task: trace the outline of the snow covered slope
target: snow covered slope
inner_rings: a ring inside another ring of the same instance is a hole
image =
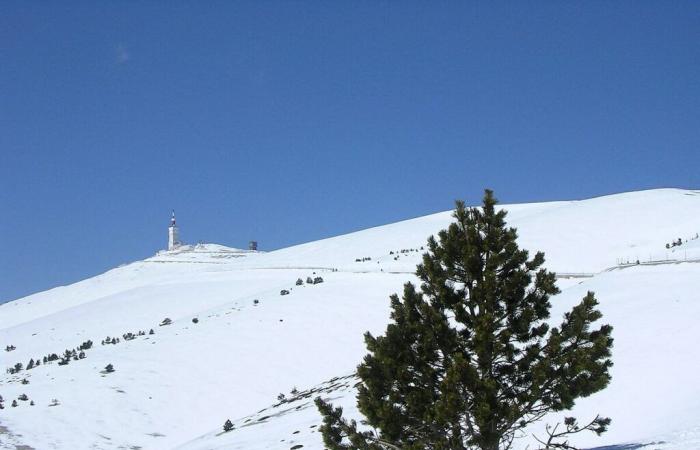
[[[11,345],[17,349],[0,353],[3,367],[40,359],[39,367],[0,376],[0,394],[6,400],[0,414],[0,448],[71,449],[255,449],[324,448],[316,429],[321,420],[310,402],[318,394],[332,398],[354,415],[353,369],[365,353],[362,336],[366,330],[381,334],[388,320],[388,296],[411,280],[427,237],[450,224],[450,211],[267,253],[252,252],[208,244],[168,252],[112,270],[93,278],[0,305],[0,350]],[[503,206],[509,211],[508,223],[518,228],[522,247],[545,251],[549,268],[574,277],[560,279],[561,294],[553,300],[556,319],[588,290],[596,291],[606,320],[615,327],[613,383],[607,390],[578,403],[575,412],[583,417],[599,412],[614,418],[610,432],[600,438],[582,436],[581,443],[588,446],[665,441],[654,448],[698,448],[700,437],[700,385],[695,381],[700,365],[699,333],[694,323],[700,316],[700,264],[691,261],[700,259],[700,191],[665,189],[606,196],[589,200]],[[43,356],[77,347],[88,339],[95,343],[81,359],[59,366],[56,361],[44,365]],[[230,417],[237,430],[221,434],[221,425]],[[306,284],[306,278],[323,277],[323,284]],[[681,238],[682,244],[666,250],[666,244]],[[119,337],[120,343],[101,345],[108,338]],[[114,373],[102,373],[107,363],[114,365]],[[10,406],[23,393],[29,400]],[[277,394],[284,393],[290,401],[277,402]],[[168,317],[172,324],[159,326]]]

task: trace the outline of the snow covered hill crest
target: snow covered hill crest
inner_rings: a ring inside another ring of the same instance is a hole
[[[363,332],[382,333],[388,320],[388,297],[413,277],[427,237],[450,224],[449,211],[267,253],[244,251],[211,244],[188,247],[116,268],[99,276],[0,305],[0,354],[6,371],[0,378],[0,449],[323,449],[317,428],[321,420],[311,401],[316,394],[332,399],[356,419],[353,370],[364,354]],[[614,326],[613,381],[608,389],[577,403],[574,413],[586,417],[599,412],[614,418],[610,431],[601,437],[583,436],[577,444],[587,447],[656,442],[651,448],[700,448],[700,385],[695,381],[700,365],[699,335],[695,323],[700,316],[700,238],[700,191],[661,189],[613,195],[586,200],[507,205],[509,225],[518,228],[522,248],[545,251],[548,268],[559,273],[560,294],[553,301],[553,317],[557,319],[589,290],[595,291],[607,322]],[[534,448],[531,436],[525,436],[517,446]],[[224,434],[221,427],[230,417],[235,429]]]

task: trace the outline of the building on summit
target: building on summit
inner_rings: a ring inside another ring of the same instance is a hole
[[[176,223],[175,213],[173,209],[170,224],[168,228],[168,250],[171,251],[176,249],[182,245],[181,241],[179,239],[179,230]]]

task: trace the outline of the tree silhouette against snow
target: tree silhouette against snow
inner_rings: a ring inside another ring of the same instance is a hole
[[[376,337],[366,332],[365,340],[369,353],[358,367],[359,382],[357,404],[368,428],[358,431],[357,423],[343,418],[341,410],[317,397],[316,403],[324,421],[321,431],[327,448],[331,450],[354,449],[449,450],[472,449],[490,450],[507,449],[529,424],[542,420],[547,413],[571,409],[576,399],[588,396],[605,388],[610,380],[612,329],[608,324],[592,331],[591,325],[602,317],[593,293],[589,292],[564,318],[559,327],[549,328],[550,296],[559,293],[554,274],[542,268],[545,256],[540,251],[530,260],[528,252],[518,247],[516,230],[505,226],[506,211],[495,209],[497,202],[490,190],[486,190],[482,208],[468,208],[459,200],[453,215],[455,222],[428,241],[428,250],[416,272],[422,282],[420,292],[410,283],[405,284],[402,300],[396,294],[391,297],[391,321],[384,335]],[[611,419],[597,416],[586,425],[578,425],[575,418],[567,418],[561,426],[547,427],[547,437],[541,437],[542,448],[571,449],[569,435],[582,431],[605,432]]]

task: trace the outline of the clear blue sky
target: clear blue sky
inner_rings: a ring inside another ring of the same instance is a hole
[[[183,239],[244,246],[253,238],[268,250],[447,209],[459,198],[477,203],[484,187],[492,187],[503,202],[572,199],[654,187],[700,188],[700,3],[696,1],[650,2],[339,2],[335,1],[169,2],[3,2],[0,6],[0,302],[82,279],[123,263],[147,257],[166,245],[166,228],[171,208],[177,211]]]

